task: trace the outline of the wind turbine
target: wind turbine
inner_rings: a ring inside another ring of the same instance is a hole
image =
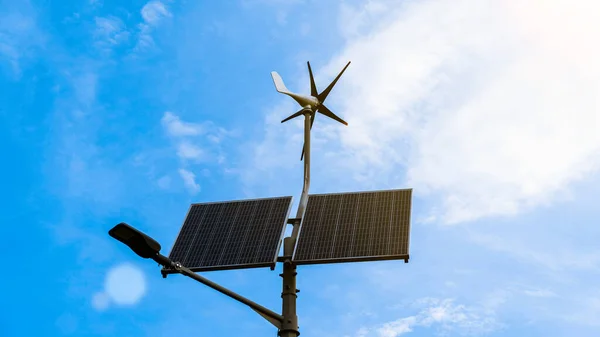
[[[293,98],[302,108],[302,109],[281,121],[282,123],[299,116],[303,115],[308,112],[310,115],[310,128],[311,130],[317,112],[318,112],[347,126],[349,124],[336,115],[323,104],[325,100],[334,86],[351,62],[348,62],[347,64],[327,88],[320,93],[318,93],[309,61],[307,64],[310,78],[311,92],[310,96],[297,94],[292,92],[287,89],[281,77],[277,72],[273,71],[271,73],[276,89],[280,93],[285,94]],[[305,144],[302,151],[301,160],[303,159],[305,151]]]

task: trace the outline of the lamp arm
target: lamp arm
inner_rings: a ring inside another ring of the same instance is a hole
[[[279,329],[280,329],[283,321],[283,316],[278,314],[271,310],[232,291],[199,275],[182,265],[178,262],[174,262],[167,257],[159,253],[152,259],[165,267],[169,267],[175,270],[179,273],[191,278],[213,289],[246,305],[255,311]]]

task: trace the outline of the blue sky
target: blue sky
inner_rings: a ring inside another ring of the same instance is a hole
[[[411,263],[387,262],[300,266],[298,311],[302,336],[380,336],[484,335],[489,336],[596,336],[600,334],[600,256],[597,197],[600,190],[600,31],[596,28],[600,11],[597,1],[485,1],[453,0],[340,2],[256,0],[205,2],[168,0],[134,1],[84,0],[65,2],[0,0],[0,148],[6,159],[0,167],[2,247],[9,259],[1,282],[6,313],[0,317],[1,336],[173,336],[187,334],[226,336],[243,331],[249,336],[276,335],[272,326],[246,307],[179,275],[163,280],[155,263],[141,260],[106,234],[113,225],[123,220],[152,235],[169,251],[190,203],[300,194],[302,122],[278,123],[297,109],[289,98],[276,93],[268,72],[278,70],[292,91],[309,92],[305,62],[310,59],[319,88],[324,88],[349,59],[352,63],[328,99],[328,106],[350,124],[347,128],[323,118],[314,123],[312,193],[404,188],[414,188]],[[280,278],[269,268],[208,273],[204,275],[276,311],[280,305]]]

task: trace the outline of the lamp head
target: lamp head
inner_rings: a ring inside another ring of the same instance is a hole
[[[138,230],[125,223],[119,223],[108,232],[110,236],[125,244],[138,255],[143,258],[155,258],[160,251],[161,247],[159,243],[150,237]]]

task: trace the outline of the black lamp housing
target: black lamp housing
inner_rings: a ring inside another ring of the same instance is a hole
[[[161,245],[156,241],[147,235],[125,223],[119,223],[108,232],[110,236],[125,244],[138,255],[143,258],[155,258],[161,250]]]

